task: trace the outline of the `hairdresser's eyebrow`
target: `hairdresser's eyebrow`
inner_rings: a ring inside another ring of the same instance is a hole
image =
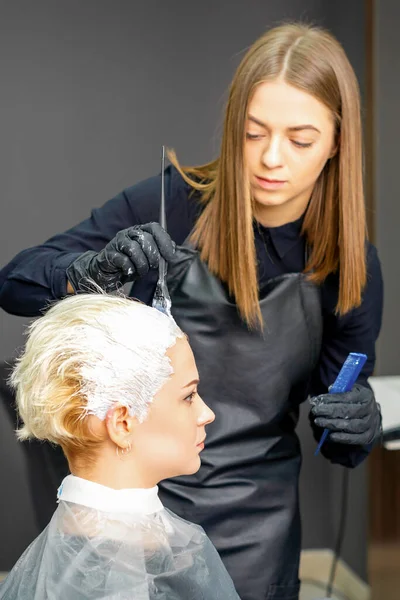
[[[310,130],[314,131],[318,133],[321,133],[319,129],[314,126],[310,124],[306,124],[302,125],[294,126],[288,128],[289,131],[297,131]],[[248,114],[248,120],[253,122],[258,125],[268,130],[268,126],[264,123],[252,115]]]
[[[248,120],[253,122],[258,125],[266,129],[268,128],[266,124],[259,120],[255,117],[249,114],[248,116]]]
[[[193,380],[189,383],[184,386],[183,385],[183,389],[188,388],[193,385],[195,385],[199,384],[199,379],[195,379]]]
[[[304,124],[306,125],[302,125],[290,127],[287,129],[290,131],[295,131],[310,130],[314,131],[318,133],[321,133],[321,131],[317,128],[314,126],[310,124]]]

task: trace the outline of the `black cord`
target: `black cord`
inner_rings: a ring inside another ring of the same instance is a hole
[[[327,586],[326,593],[327,598],[331,598],[338,563],[341,553],[344,536],[347,517],[348,503],[349,477],[349,469],[343,467],[342,488],[341,498],[340,519],[339,527],[335,547],[333,560]]]

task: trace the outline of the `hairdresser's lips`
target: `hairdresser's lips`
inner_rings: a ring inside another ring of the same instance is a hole
[[[281,180],[269,178],[264,178],[256,176],[255,177],[256,181],[261,188],[267,190],[278,190],[282,188],[285,184],[286,182],[285,180]]]

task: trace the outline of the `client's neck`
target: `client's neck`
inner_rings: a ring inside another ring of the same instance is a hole
[[[92,461],[78,460],[70,461],[70,469],[72,474],[76,476],[102,485],[114,489],[143,488],[151,488],[158,484],[158,480],[150,474],[146,473],[136,465],[134,458],[131,455],[118,457],[114,450],[113,452],[102,451]]]

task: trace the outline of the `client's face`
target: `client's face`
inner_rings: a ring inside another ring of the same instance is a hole
[[[166,352],[171,361],[174,373],[164,385],[151,404],[148,417],[144,423],[137,427],[133,439],[132,447],[134,456],[139,459],[145,470],[155,473],[158,481],[175,476],[195,473],[200,467],[200,452],[204,448],[205,426],[214,420],[215,415],[203,401],[197,392],[199,377],[192,351],[186,339],[178,339],[176,344]]]

